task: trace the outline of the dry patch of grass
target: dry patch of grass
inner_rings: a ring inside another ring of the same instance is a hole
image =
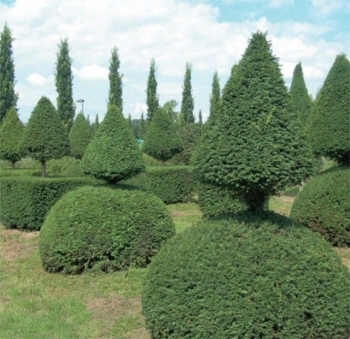
[[[334,247],[334,250],[337,252],[345,266],[347,266],[350,271],[350,248],[342,248]]]

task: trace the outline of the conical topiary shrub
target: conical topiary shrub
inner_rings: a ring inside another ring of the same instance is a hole
[[[70,130],[69,134],[69,138],[71,149],[71,155],[77,159],[81,159],[84,153],[86,148],[90,142],[92,138],[92,134],[91,127],[87,120],[84,117],[83,113],[79,113],[76,117]]]
[[[48,98],[43,96],[38,102],[33,111],[26,127],[21,142],[21,147],[30,157],[41,162],[42,168],[42,177],[44,177],[46,173],[46,162],[51,159],[57,159],[69,154],[70,150],[68,136],[63,124],[58,115],[52,103]]]
[[[15,163],[21,159],[23,152],[20,148],[20,142],[25,128],[22,122],[19,119],[14,106],[6,115],[2,123],[0,130],[0,159],[10,161],[13,169],[15,167]]]
[[[110,183],[115,183],[129,178],[139,173],[145,169],[145,165],[136,139],[127,123],[115,104],[108,107],[107,113],[104,119],[101,123],[92,140],[86,149],[82,158],[80,165],[84,173],[99,179],[103,179]]]
[[[316,98],[308,124],[308,136],[312,147],[316,155],[328,157],[342,165],[349,166],[350,164],[350,77],[350,63],[344,54],[337,56],[327,76],[321,89]]]
[[[183,146],[180,138],[176,132],[175,127],[169,116],[163,108],[159,108],[155,113],[151,122],[147,129],[142,148],[142,151],[158,160],[162,161],[164,166],[165,161],[171,159],[174,155],[182,150]]]

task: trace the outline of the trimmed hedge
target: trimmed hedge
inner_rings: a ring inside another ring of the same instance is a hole
[[[157,167],[147,167],[145,172],[141,173],[138,175],[123,182],[138,187],[139,187],[143,190],[154,194],[160,198],[165,204],[171,204],[179,202],[188,202],[193,195],[196,188],[196,182],[192,175],[192,168],[188,166],[178,166],[174,167],[166,166],[161,166]]]
[[[68,191],[83,185],[91,185],[97,182],[90,178],[51,178],[21,177],[0,178],[1,193],[0,204],[0,222],[7,228],[17,228],[21,230],[32,231],[36,231],[40,229],[44,221],[45,216],[48,211],[58,200],[62,195]]]
[[[144,285],[142,296],[142,306],[147,328],[153,339],[223,339],[232,338],[249,339],[256,338],[275,339],[322,338],[343,339],[347,338],[350,322],[349,306],[350,302],[350,275],[338,256],[324,239],[306,228],[294,224],[290,219],[270,212],[259,216],[240,213],[230,220],[219,220],[202,222],[199,226],[189,228],[168,241],[152,261]]]
[[[212,217],[224,214],[228,214],[235,213],[239,211],[245,210],[249,207],[242,201],[236,197],[232,193],[232,189],[225,187],[204,183],[198,183],[198,204],[202,213],[204,217]]]
[[[48,272],[62,272],[68,274],[78,274],[87,269],[106,272],[125,269],[131,266],[144,267],[149,263],[152,256],[156,254],[165,241],[176,233],[174,223],[164,203],[155,196],[145,192],[124,190],[107,187],[93,187],[85,186],[77,189],[66,194],[55,204],[49,212],[42,227],[39,240],[39,248],[43,266]]]
[[[40,171],[33,169],[0,169],[0,177],[10,177],[29,176],[40,176]]]
[[[328,170],[313,178],[308,182],[296,198],[292,206],[290,217],[295,220],[314,231],[319,233],[329,242],[335,246],[350,246],[350,168],[346,167],[337,167]]]

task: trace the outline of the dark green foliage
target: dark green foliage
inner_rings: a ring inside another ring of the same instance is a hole
[[[145,169],[144,162],[136,139],[120,111],[115,105],[110,105],[105,117],[85,151],[80,164],[82,169],[85,174],[92,176],[98,179],[102,179],[108,182],[113,183],[124,180],[137,174]]]
[[[349,273],[329,244],[318,235],[305,228],[293,224],[291,220],[276,214],[270,213],[261,216],[257,215],[241,214],[230,220],[211,221],[188,229],[169,240],[151,262],[141,298],[147,328],[153,339],[221,339],[234,338],[247,339],[258,338],[273,339],[320,338],[345,339],[348,335],[350,320],[349,306],[350,300],[350,277]]]
[[[5,24],[2,32],[0,38],[0,124],[1,124],[7,113],[12,107],[16,107],[18,97],[14,90],[15,84],[14,64],[13,57],[12,45],[13,39],[9,27]]]
[[[0,178],[1,191],[0,208],[0,222],[7,228],[15,228],[28,231],[35,231],[40,229],[47,212],[58,200],[66,192],[80,186],[87,185],[92,185],[96,182],[89,178],[48,178],[44,179],[33,177],[14,177],[10,178]],[[27,170],[28,175],[32,172]],[[19,172],[18,169],[12,172]]]
[[[212,90],[210,98],[210,116],[211,118],[215,116],[215,114],[219,111],[220,107],[221,98],[220,85],[218,76],[217,72],[215,72],[213,77],[212,86]]]
[[[148,79],[147,84],[147,88],[146,92],[147,96],[146,103],[148,108],[147,109],[147,121],[149,122],[152,120],[155,113],[158,109],[159,105],[159,101],[157,93],[157,83],[155,75],[156,71],[156,68],[154,59],[152,59],[150,63],[150,70]]]
[[[85,150],[92,138],[91,126],[89,124],[82,113],[79,113],[76,117],[69,133],[69,138],[71,150],[71,155],[76,158],[80,160],[83,155]]]
[[[291,108],[291,103],[276,57],[272,55],[270,44],[266,39],[266,35],[259,32],[254,34],[238,66],[233,69],[231,76],[223,91],[221,112],[215,118],[211,126],[205,128],[195,159],[196,166],[195,171],[200,181],[231,188],[244,200],[251,210],[261,211],[269,197],[289,186],[297,185],[313,173],[314,167],[312,152],[304,136],[301,132],[301,123]]]
[[[94,135],[98,128],[100,123],[99,124],[99,120],[98,113],[95,118],[95,122],[91,123],[91,124],[89,123],[91,127],[91,131],[93,135]]]
[[[56,89],[58,94],[57,101],[57,110],[59,118],[61,119],[68,132],[73,124],[73,120],[75,115],[75,109],[73,97],[73,76],[71,68],[72,60],[69,55],[69,50],[68,39],[60,40],[60,44],[58,45],[59,51],[57,52],[56,73]]]
[[[192,94],[191,76],[191,72],[192,68],[191,64],[187,63],[186,65],[186,69],[184,79],[182,98],[181,106],[180,119],[182,123],[194,123],[195,119],[193,113],[194,106],[194,102]]]
[[[180,152],[183,148],[182,142],[176,132],[175,127],[169,116],[163,108],[159,108],[155,113],[151,122],[147,129],[142,149],[143,152],[163,162],[164,162],[172,158],[176,153]]]
[[[141,117],[141,119],[139,121],[139,139],[143,140],[146,133],[147,127],[147,122],[144,118],[144,114],[142,112]]]
[[[203,111],[199,110],[199,121],[198,122],[201,127],[203,124],[202,112]]]
[[[116,47],[112,49],[109,70],[109,81],[110,85],[109,90],[109,94],[108,105],[110,105],[114,104],[119,108],[121,113],[123,112],[122,86],[122,79],[123,75],[119,74],[120,61],[119,58],[118,54],[118,50]]]
[[[303,126],[305,127],[309,116],[311,112],[311,101],[305,83],[301,63],[298,63],[294,70],[293,77],[290,89],[290,93],[292,101],[293,109],[297,114]]]
[[[152,256],[156,254],[165,241],[175,234],[175,227],[172,219],[165,206],[160,199],[148,193],[101,187],[83,187],[68,193],[57,202],[49,212],[41,230],[39,241],[39,249],[44,269],[50,272],[62,272],[68,274],[76,274],[88,269],[107,272],[135,267],[144,267],[149,263]]]
[[[198,204],[202,213],[204,217],[212,217],[225,214],[230,214],[245,210],[249,207],[242,201],[239,198],[235,197],[231,189],[210,184],[206,183],[198,183],[197,187],[198,193]]]
[[[193,177],[191,167],[178,166],[174,167],[166,166],[167,167],[160,166],[156,167],[147,167],[146,171],[126,181],[124,183],[138,187],[143,190],[151,193],[157,196],[166,204],[171,204],[181,202],[188,202],[192,197],[196,189],[196,182]]]
[[[62,122],[58,116],[54,107],[48,98],[42,97],[33,110],[26,127],[21,142],[21,147],[28,155],[42,164],[42,176],[45,176],[45,165],[48,160],[53,159],[57,159],[69,154],[70,150],[68,136]]]
[[[0,159],[7,160],[11,162],[14,169],[15,163],[21,159],[22,155],[22,151],[20,148],[20,142],[25,128],[23,124],[19,119],[14,106],[6,115],[0,128]]]
[[[181,140],[183,145],[183,149],[180,153],[176,154],[173,158],[169,160],[169,163],[175,165],[190,165],[192,155],[194,152],[199,142],[202,131],[202,125],[195,123],[193,124],[186,124],[180,127],[177,133]]]
[[[315,101],[308,126],[308,133],[310,142],[316,155],[320,155],[328,157],[336,161],[342,165],[350,165],[350,95],[350,63],[344,54],[340,54],[336,58]]]
[[[334,168],[326,171],[310,180],[298,195],[295,200],[292,207],[290,217],[314,231],[319,233],[329,242],[335,246],[341,246],[350,247],[350,168]]]

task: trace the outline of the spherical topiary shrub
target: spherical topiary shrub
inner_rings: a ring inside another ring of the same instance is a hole
[[[350,247],[350,168],[345,167],[343,168],[333,168],[311,179],[297,196],[293,204],[290,215],[291,218],[308,227],[312,230],[319,233],[328,241],[333,245]]]
[[[228,339],[237,338],[241,339],[264,338],[274,339],[321,338],[343,339],[347,338],[350,322],[349,306],[350,302],[350,277],[349,273],[329,244],[317,234],[302,226],[294,225],[290,219],[270,212],[263,217],[237,213],[235,219],[206,221],[183,232],[170,239],[153,259],[143,288],[142,299],[143,312],[147,327],[153,339]]]
[[[61,272],[69,274],[75,274],[80,273],[86,269],[92,269],[96,271],[110,271],[126,269],[131,266],[138,267],[145,267],[150,261],[151,257],[155,254],[168,238],[175,234],[175,227],[172,219],[163,202],[154,195],[135,190],[131,191],[101,187],[82,187],[64,195],[50,210],[41,229],[39,244],[39,248],[43,266],[48,272]]]

